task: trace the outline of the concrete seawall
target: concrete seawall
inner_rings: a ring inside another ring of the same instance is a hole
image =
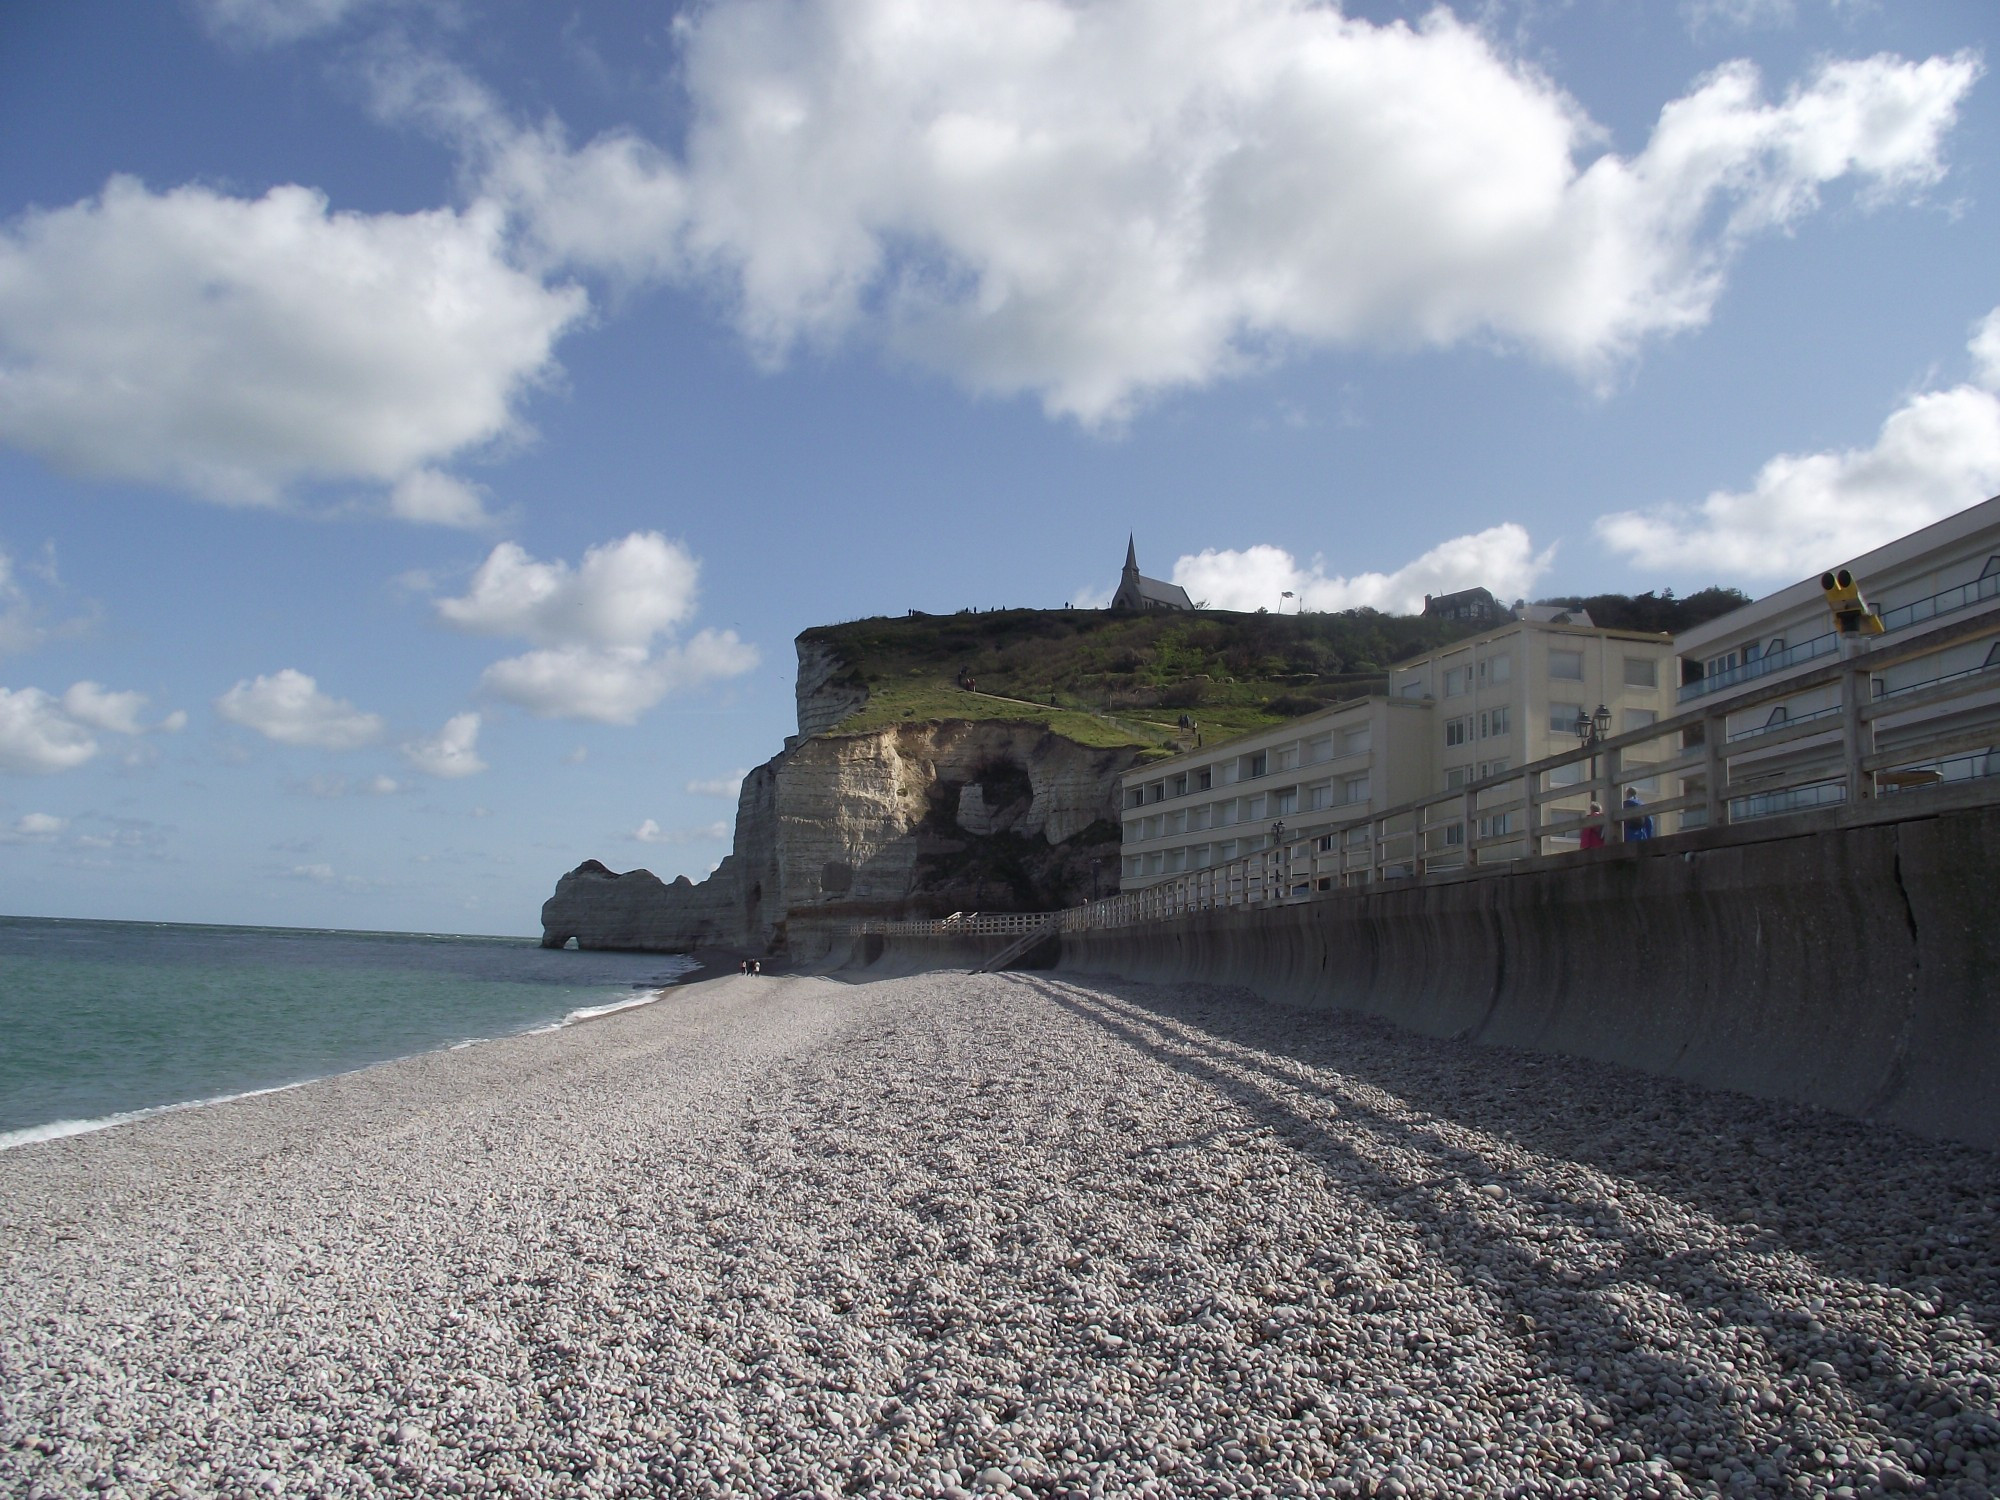
[[[1831,812],[1763,828],[1681,836],[1477,877],[1439,878],[1274,908],[1208,912],[1179,921],[1064,935],[1058,967],[1072,972],[1241,985],[1279,1004],[1368,1012],[1420,1032],[1610,1061],[1712,1087],[1791,1099],[1991,1148],[2000,1147],[2000,809],[1984,806],[1874,823]],[[972,965],[998,948],[919,938],[875,939],[851,958],[872,972]]]

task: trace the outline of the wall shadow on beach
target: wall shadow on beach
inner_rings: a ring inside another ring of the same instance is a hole
[[[1822,1320],[1798,1289],[1774,1299],[1742,1266],[1795,1256],[1820,1280],[1859,1286],[1976,1323],[1990,1346],[1999,1310],[1990,1204],[2000,1197],[2000,1158],[1801,1107],[1704,1090],[1589,1061],[1421,1037],[1369,1017],[1285,1010],[1243,991],[1186,989],[1093,979],[1088,986],[1016,975],[1012,979],[1239,1105],[1329,1175],[1374,1197],[1380,1212],[1440,1241],[1426,1249],[1499,1304],[1496,1320],[1539,1371],[1565,1382],[1613,1423],[1602,1435],[1662,1453],[1667,1432],[1650,1417],[1667,1391],[1695,1420],[1685,1442],[1806,1474],[1770,1455],[1787,1443],[1793,1456],[1840,1447],[1842,1437],[1783,1400],[1776,1433],[1752,1423],[1754,1399],[1712,1352],[1746,1333],[1779,1384],[1825,1379],[1828,1366],[1854,1406],[1876,1408],[1885,1447],[1899,1437],[1928,1448],[1938,1422],[1994,1404],[1990,1380],[1941,1378],[1829,1308]],[[1539,1221],[1581,1233],[1601,1253],[1581,1279],[1566,1278],[1538,1242],[1506,1232],[1475,1208],[1466,1186],[1493,1181],[1533,1201]],[[1709,1246],[1677,1249],[1618,1197],[1658,1196],[1711,1222]],[[1631,1293],[1675,1298],[1700,1337],[1662,1343],[1631,1319]],[[1485,1159],[1480,1140],[1530,1154],[1526,1171]],[[1572,1162],[1600,1176],[1597,1184],[1561,1183],[1547,1168]],[[1411,1170],[1386,1172],[1357,1143],[1400,1154]],[[1300,1107],[1304,1095],[1339,1111],[1331,1122]],[[1848,1234],[1829,1229],[1833,1205]]]

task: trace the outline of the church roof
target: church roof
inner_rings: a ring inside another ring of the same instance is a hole
[[[1140,600],[1146,604],[1155,604],[1190,610],[1194,608],[1191,598],[1183,587],[1172,583],[1138,576],[1135,580]]]

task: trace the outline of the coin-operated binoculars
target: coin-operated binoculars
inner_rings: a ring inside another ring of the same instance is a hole
[[[1822,575],[1820,584],[1834,618],[1838,633],[1845,636],[1882,634],[1884,630],[1883,622],[1863,597],[1858,583],[1848,569],[1842,568]]]

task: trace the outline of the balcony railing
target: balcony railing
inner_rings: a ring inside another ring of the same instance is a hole
[[[1838,634],[1829,633],[1681,686],[1677,701],[1685,703],[1838,650]],[[1885,635],[2000,597],[2000,572],[1881,613]]]
[[[1765,676],[1796,664],[1837,652],[1839,637],[1834,633],[1827,633],[1775,652],[1770,652],[1738,666],[1680,686],[1677,701],[1687,703],[1722,689]]]

